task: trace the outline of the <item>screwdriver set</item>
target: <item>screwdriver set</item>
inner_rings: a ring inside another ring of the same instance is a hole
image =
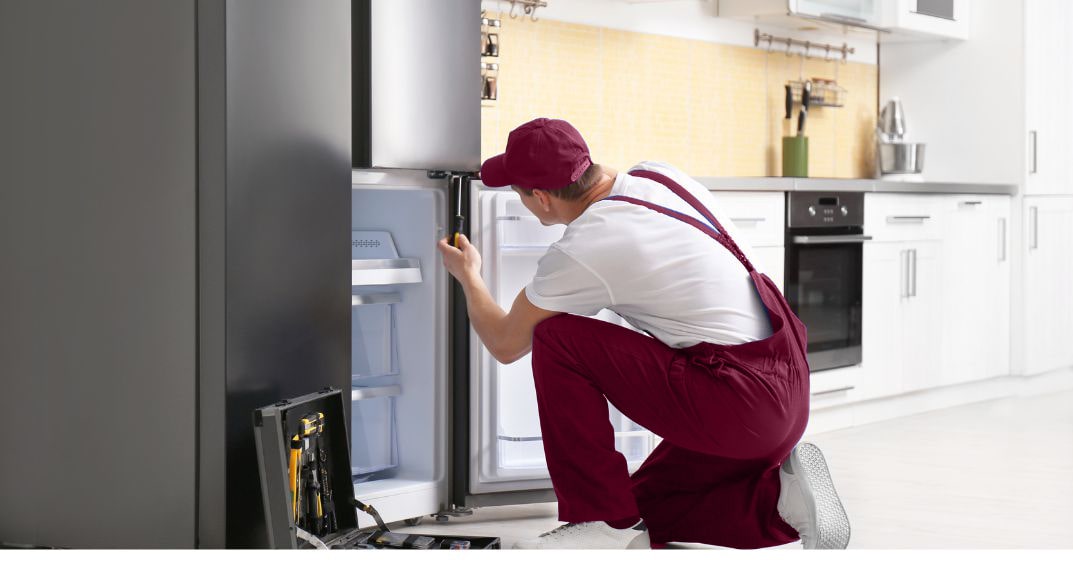
[[[356,499],[351,474],[344,397],[340,390],[327,388],[317,392],[254,410],[253,419],[269,547],[287,549],[311,548],[326,549],[500,549],[499,537],[449,536],[411,534],[391,531],[374,507]],[[359,529],[357,510],[370,515],[377,524],[376,529]]]

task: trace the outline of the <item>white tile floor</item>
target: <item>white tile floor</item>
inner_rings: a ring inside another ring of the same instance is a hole
[[[1073,391],[1033,397],[1006,398],[809,436],[824,451],[852,524],[851,548],[1073,548]],[[505,549],[519,538],[531,537],[558,525],[554,503],[477,509],[473,516],[438,525],[426,517],[421,532],[502,536]],[[781,548],[800,548],[798,542]]]

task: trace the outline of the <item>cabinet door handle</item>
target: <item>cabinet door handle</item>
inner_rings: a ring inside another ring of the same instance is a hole
[[[922,223],[926,220],[929,220],[931,217],[927,215],[915,215],[913,216],[887,216],[886,221],[889,223]]]
[[[812,397],[830,394],[839,392],[843,392],[855,389],[855,386],[845,386],[837,388],[815,392],[811,393]]]
[[[1005,219],[1000,217],[999,222],[999,263],[1005,262]]]
[[[733,222],[758,223],[766,221],[766,218],[762,217],[732,217],[731,220]]]
[[[909,290],[909,297],[917,297],[917,250],[912,248],[909,252],[911,260],[910,261],[911,272]]]
[[[1032,250],[1038,249],[1038,207],[1032,205],[1029,209],[1030,233],[1030,242],[1029,249]]]
[[[908,298],[909,271],[908,258],[908,250],[900,250],[900,289],[899,294],[901,298]]]
[[[1029,130],[1031,156],[1030,157],[1030,165],[1029,174],[1037,174],[1037,156],[1038,152],[1037,139],[1037,131],[1033,130]]]

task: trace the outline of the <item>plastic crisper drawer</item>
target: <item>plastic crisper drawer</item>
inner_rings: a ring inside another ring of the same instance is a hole
[[[396,313],[396,305],[402,301],[399,293],[352,294],[352,328],[351,373],[353,377],[358,378],[391,375],[398,374],[398,355]]]
[[[352,403],[351,460],[353,481],[359,482],[392,476],[399,464],[398,443],[398,433],[396,419],[396,397],[401,394],[401,385],[373,387],[353,387],[351,393]]]

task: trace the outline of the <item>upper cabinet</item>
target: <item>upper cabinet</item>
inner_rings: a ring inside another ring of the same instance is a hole
[[[1070,92],[1073,87],[1073,40],[1069,36],[1069,31],[1073,26],[1073,3],[1066,0],[1032,0],[1024,3],[1025,15],[1025,73],[1026,167],[1025,194],[1032,195],[1073,194],[1073,174],[1070,170],[1070,156],[1073,152],[1073,142],[1070,138],[1070,132],[1073,128],[1073,107],[1070,102]]]
[[[882,24],[883,13],[881,0],[719,0],[719,16],[733,18],[755,18],[768,24],[786,27],[801,28],[803,19],[840,26],[845,25],[870,29],[879,29]]]
[[[900,42],[931,39],[955,39],[964,40],[969,38],[969,20],[971,3],[967,0],[887,0],[883,2],[883,13],[882,25],[892,33],[879,35],[882,42]]]
[[[796,29],[807,29],[806,21],[823,26],[857,28],[879,31],[879,40],[885,42],[903,42],[942,39],[967,39],[969,31],[969,0],[719,0],[719,17],[750,18],[763,23]]]

